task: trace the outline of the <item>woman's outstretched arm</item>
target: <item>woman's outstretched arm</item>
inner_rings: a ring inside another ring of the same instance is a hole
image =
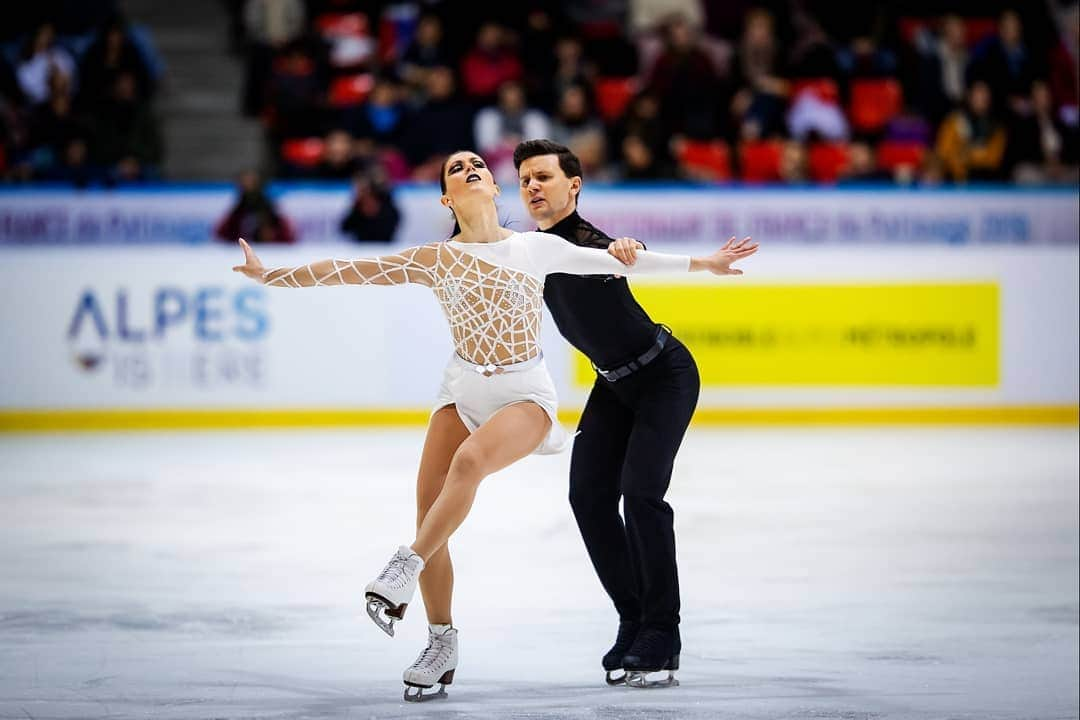
[[[425,246],[409,248],[399,254],[353,260],[327,259],[295,267],[266,269],[247,242],[239,239],[245,261],[243,265],[234,266],[233,270],[241,273],[263,284],[282,287],[309,287],[329,285],[358,284],[393,285],[409,283],[417,283],[431,287],[434,282],[434,249]]]
[[[684,256],[640,250],[636,251],[636,262],[628,266],[603,250],[582,247],[563,241],[556,236],[545,233],[536,233],[533,238],[534,246],[530,248],[530,254],[545,273],[596,274],[650,274],[707,271],[717,275],[732,274],[742,274],[741,270],[731,268],[731,264],[753,254],[759,247],[748,238],[738,242],[733,237],[722,247],[710,255],[699,257]]]

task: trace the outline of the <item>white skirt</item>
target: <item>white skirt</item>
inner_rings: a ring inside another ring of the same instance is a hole
[[[458,415],[468,430],[473,432],[502,408],[516,403],[533,402],[540,406],[551,419],[551,427],[545,439],[533,452],[537,454],[553,454],[565,451],[570,446],[572,437],[559,422],[557,415],[558,401],[553,381],[542,357],[522,364],[524,369],[516,369],[488,376],[476,371],[476,366],[462,359],[454,353],[446,367],[433,412],[449,405],[455,405]]]

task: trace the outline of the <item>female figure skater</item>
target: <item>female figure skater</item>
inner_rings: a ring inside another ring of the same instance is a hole
[[[395,620],[401,620],[419,581],[429,620],[429,643],[415,663],[403,672],[406,701],[443,697],[457,665],[457,630],[451,626],[450,605],[453,578],[447,541],[468,514],[481,480],[531,453],[553,453],[565,450],[571,440],[557,420],[557,397],[539,345],[544,279],[548,273],[599,274],[668,273],[705,270],[718,275],[735,274],[731,263],[755,253],[757,245],[733,239],[711,255],[699,258],[639,251],[635,265],[627,267],[605,251],[575,246],[556,236],[538,232],[519,233],[500,227],[494,200],[500,191],[481,156],[463,150],[448,157],[441,174],[442,202],[458,222],[451,240],[406,249],[399,254],[352,261],[329,259],[293,268],[265,269],[248,244],[240,239],[246,263],[232,268],[264,284],[283,287],[353,284],[392,285],[414,282],[432,288],[448,320],[455,350],[446,368],[422,452],[417,487],[417,534],[411,544],[401,546],[378,576],[366,587],[367,614],[391,636]],[[422,695],[437,682],[442,686],[436,695]]]

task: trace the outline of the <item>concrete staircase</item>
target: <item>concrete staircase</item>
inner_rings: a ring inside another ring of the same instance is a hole
[[[123,5],[131,21],[148,27],[166,66],[156,104],[156,111],[161,122],[166,144],[164,179],[178,181],[203,180],[232,180],[241,170],[259,167],[262,153],[262,130],[258,123],[240,114],[240,92],[244,69],[242,58],[232,56],[228,51],[227,15],[222,0],[124,0]]]

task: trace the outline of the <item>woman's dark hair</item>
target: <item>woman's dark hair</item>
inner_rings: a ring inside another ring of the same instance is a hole
[[[470,152],[466,150],[457,150],[448,154],[441,167],[440,176],[439,180],[441,191],[444,195],[447,191],[446,178],[445,180],[447,167],[450,159],[453,155],[463,152]],[[455,218],[454,225],[450,237],[453,237],[461,233],[461,229],[459,223],[457,222],[456,215]],[[453,216],[454,214],[452,208],[450,211]]]

